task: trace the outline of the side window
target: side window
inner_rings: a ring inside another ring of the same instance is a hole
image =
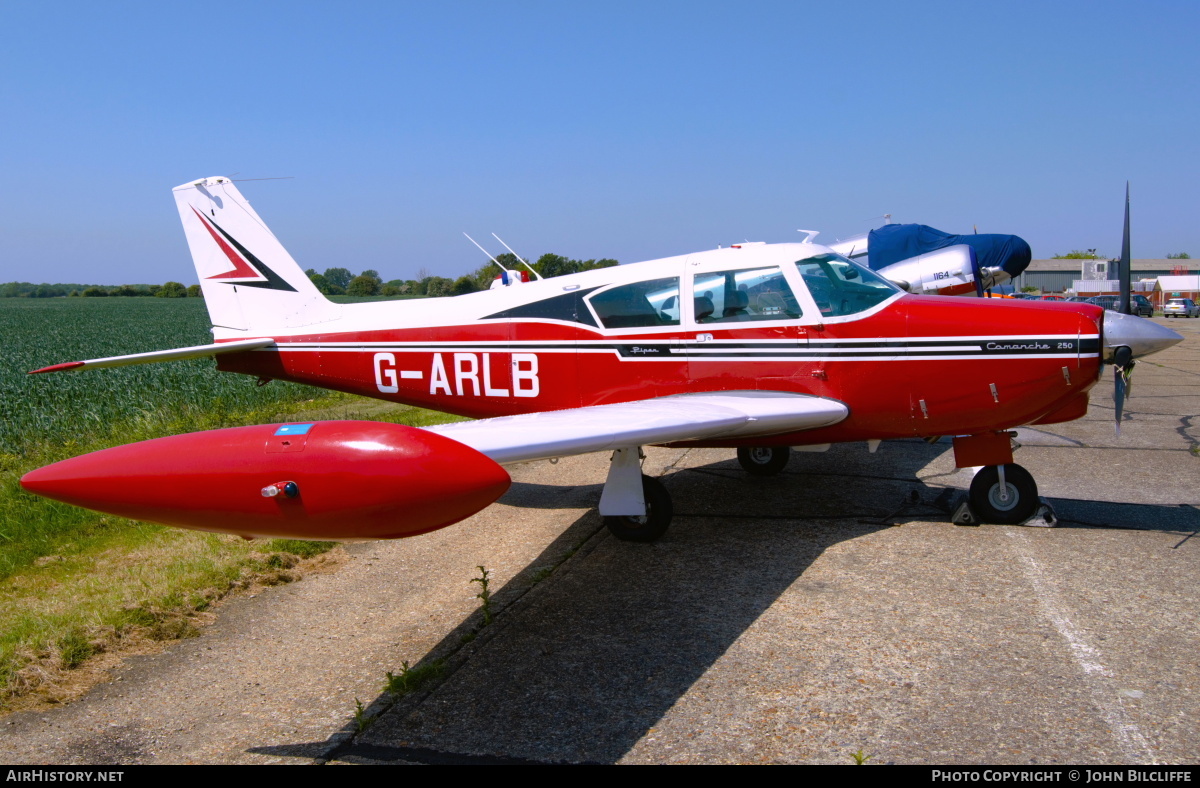
[[[854,314],[868,309],[901,292],[897,287],[871,271],[835,254],[822,254],[797,261],[796,265],[822,315],[830,317]]]
[[[674,277],[641,282],[612,288],[591,296],[590,303],[605,328],[653,327],[678,325],[680,321],[679,292],[679,278]]]
[[[779,267],[696,274],[692,285],[697,323],[722,323],[793,319],[802,316],[799,306]]]

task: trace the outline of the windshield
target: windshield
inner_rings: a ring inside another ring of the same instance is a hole
[[[823,254],[797,261],[796,265],[823,316],[832,317],[854,314],[871,308],[901,292],[899,288],[877,274],[836,254]]]

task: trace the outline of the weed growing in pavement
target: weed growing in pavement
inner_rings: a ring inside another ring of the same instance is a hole
[[[374,716],[365,714],[365,708],[359,699],[356,697],[356,709],[354,715],[354,721],[358,732],[361,732],[368,728],[374,721]]]
[[[858,751],[851,753],[851,757],[854,761],[856,765],[863,765],[874,756],[865,755],[861,747]]]
[[[442,675],[445,666],[443,659],[437,659],[411,669],[408,662],[404,660],[399,674],[386,673],[385,691],[396,696],[401,696],[415,691],[427,682]]]
[[[481,572],[481,576],[470,581],[473,583],[479,583],[481,587],[481,591],[475,596],[482,601],[483,621],[483,625],[486,626],[490,624],[492,620],[490,601],[491,596],[489,588],[490,571],[481,565],[477,567]]]

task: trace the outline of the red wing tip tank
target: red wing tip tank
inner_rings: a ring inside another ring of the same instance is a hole
[[[311,423],[260,425],[183,434],[115,447],[61,461],[26,474],[20,481],[25,490],[49,498],[114,515],[204,531],[232,533],[246,537],[279,537],[349,541],[413,536],[451,525],[485,508],[503,494],[512,482],[507,472],[487,456],[455,440],[424,430],[393,424],[359,421],[328,421]]]

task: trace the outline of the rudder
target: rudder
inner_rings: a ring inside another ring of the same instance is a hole
[[[302,327],[337,319],[341,310],[320,293],[230,180],[225,177],[209,177],[178,186],[173,191],[204,297],[214,328],[261,334]]]

